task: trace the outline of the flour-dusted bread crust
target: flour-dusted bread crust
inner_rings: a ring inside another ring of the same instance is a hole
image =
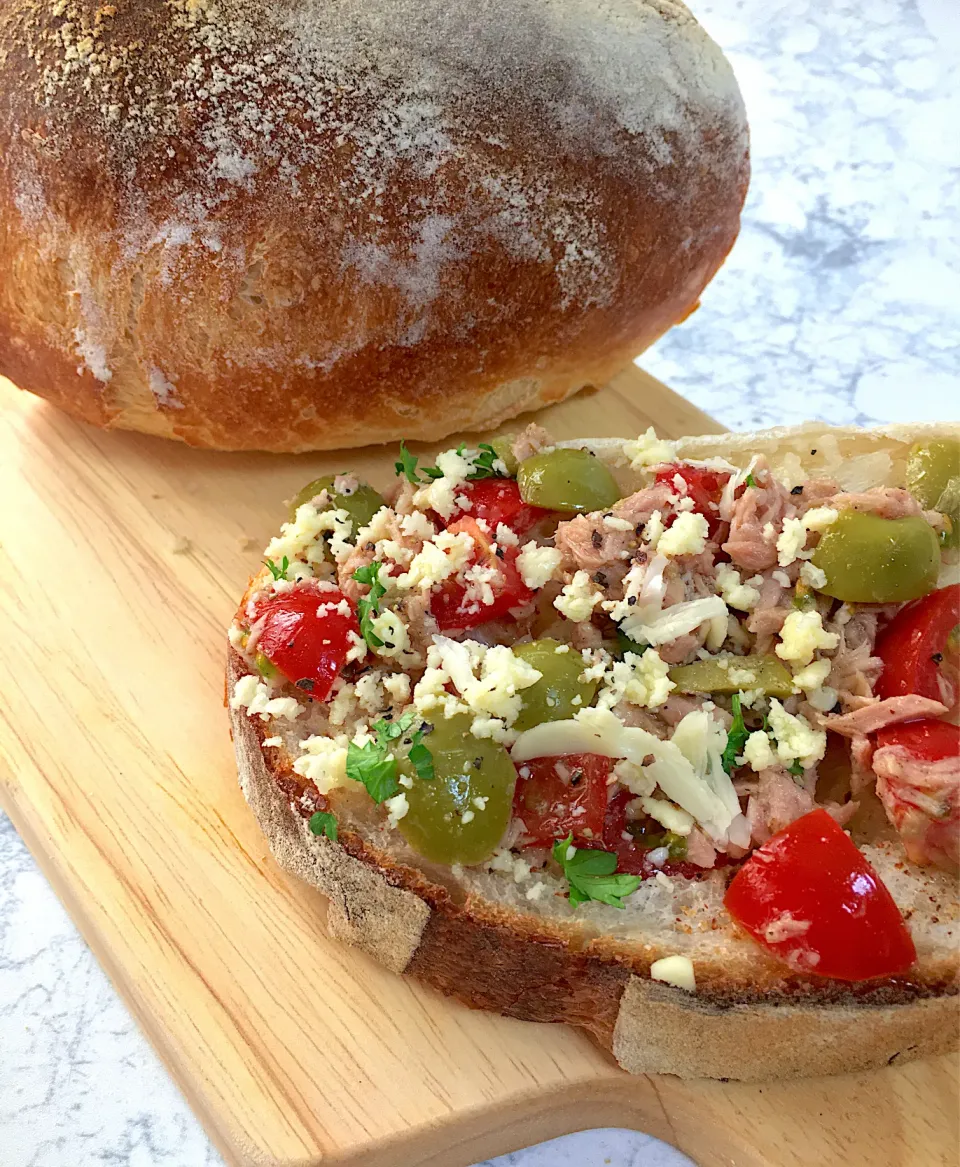
[[[343,448],[397,439],[430,439],[487,426],[605,381],[692,309],[736,237],[748,176],[746,123],[737,84],[722,53],[678,0],[162,0],[6,1],[0,8],[0,373],[91,423],[175,437],[199,446],[287,451]]]
[[[328,930],[336,939],[357,946],[396,972],[409,974],[470,1006],[494,1010],[520,1019],[574,1024],[590,1033],[629,1072],[748,1079],[776,1078],[853,1071],[947,1051],[957,1046],[960,969],[960,905],[955,877],[907,863],[899,843],[889,838],[857,837],[909,921],[920,959],[908,976],[856,985],[792,973],[745,936],[726,915],[716,886],[675,879],[673,891],[647,880],[624,912],[590,902],[573,911],[561,896],[530,903],[509,877],[487,871],[438,869],[420,859],[349,790],[335,789],[327,797],[341,824],[338,843],[314,836],[290,800],[291,757],[285,748],[262,743],[275,730],[240,709],[230,709],[241,785],[280,865],[329,896]],[[871,430],[810,424],[786,429],[685,439],[677,443],[681,457],[724,457],[739,465],[760,451],[781,474],[832,473],[847,488],[903,484],[906,451],[913,442],[960,432],[941,425],[894,426]],[[694,960],[698,990],[692,994],[649,979],[650,965],[656,960],[679,952]],[[565,443],[591,447],[626,478],[623,443],[612,439]],[[228,693],[248,668],[232,649],[227,668]]]

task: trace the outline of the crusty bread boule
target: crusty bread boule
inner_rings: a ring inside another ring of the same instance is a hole
[[[482,427],[604,381],[691,309],[735,239],[748,176],[746,123],[737,84],[720,50],[677,0],[98,0],[6,0],[0,9],[0,373],[93,424],[141,430],[211,447],[295,450],[361,445],[401,437],[428,439]]]

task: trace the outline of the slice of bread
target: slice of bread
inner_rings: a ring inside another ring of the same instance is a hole
[[[394,971],[411,975],[472,1007],[489,1009],[526,1020],[565,1022],[587,1030],[630,1073],[668,1072],[687,1077],[758,1079],[851,1071],[946,1051],[957,1046],[960,915],[956,877],[908,863],[893,833],[874,826],[883,816],[861,812],[856,837],[908,920],[919,958],[909,975],[855,984],[793,973],[740,931],[723,908],[723,870],[698,879],[646,879],[622,911],[592,901],[571,909],[561,880],[541,872],[546,894],[528,898],[529,881],[517,881],[509,871],[436,867],[414,853],[357,784],[338,787],[325,796],[340,824],[337,843],[311,833],[297,797],[304,782],[292,769],[302,731],[294,722],[264,722],[240,709],[230,709],[241,787],[281,866],[329,896],[328,926],[332,937],[360,948]],[[677,444],[679,457],[701,459],[721,456],[740,466],[760,452],[780,475],[831,474],[849,489],[902,484],[907,449],[914,440],[942,435],[945,427],[913,426],[869,431],[808,426],[757,433],[686,439]],[[650,979],[651,963],[670,954],[688,956],[696,968],[695,993]],[[623,442],[599,441],[560,444],[588,446],[626,476]],[[250,667],[231,649],[227,673],[228,694]]]

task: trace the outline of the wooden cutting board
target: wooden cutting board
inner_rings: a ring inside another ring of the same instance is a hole
[[[335,1163],[363,1167],[457,1167],[569,1131],[603,1125],[636,1127],[676,1144],[705,1167],[724,1165],[954,1165],[958,1161],[956,1060],[944,1058],[866,1075],[783,1084],[751,1085],[626,1076],[585,1037],[570,1028],[523,1023],[468,1010],[325,939],[323,898],[278,870],[238,790],[223,701],[224,630],[261,550],[284,516],[281,501],[319,473],[351,467],[382,483],[392,474],[393,450],[292,457],[214,454],[138,436],[87,429],[0,380],[0,615],[6,662],[0,677],[0,789],[5,808],[229,1163],[263,1167]],[[653,423],[667,436],[716,430],[715,422],[633,367],[604,389],[547,411],[541,418],[558,436],[634,434]]]

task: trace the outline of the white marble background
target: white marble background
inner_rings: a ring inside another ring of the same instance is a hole
[[[838,422],[959,417],[960,399],[960,0],[690,0],[697,14],[734,61],[751,118],[754,176],[742,233],[730,260],[706,294],[701,310],[642,359],[646,367],[734,429],[814,417]],[[216,1167],[219,1157],[70,922],[6,818],[0,815],[0,1167]],[[633,1132],[592,1132],[497,1159],[495,1167],[666,1167],[689,1162],[670,1148]]]

